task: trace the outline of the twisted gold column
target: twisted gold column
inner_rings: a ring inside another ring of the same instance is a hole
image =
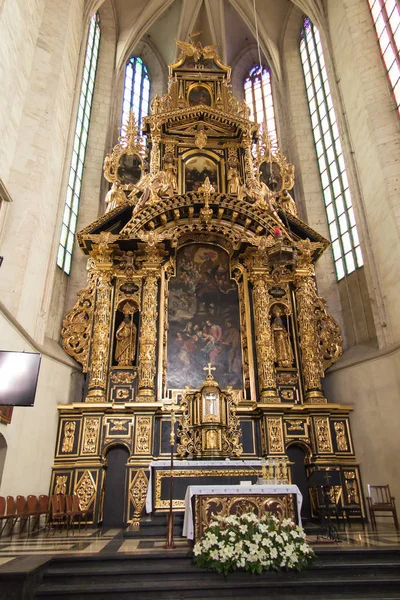
[[[261,401],[275,403],[280,402],[277,391],[276,376],[274,363],[275,359],[274,347],[269,316],[269,298],[267,284],[265,278],[261,273],[252,277],[254,289],[253,300],[257,364],[260,396]]]
[[[89,371],[89,390],[86,398],[86,402],[106,402],[107,374],[109,361],[111,316],[112,287],[111,283],[112,275],[112,262],[108,263],[95,264],[96,274],[96,298],[93,327],[92,348]]]
[[[323,360],[319,345],[319,335],[317,327],[317,319],[315,313],[315,302],[317,298],[315,286],[313,266],[311,264],[307,269],[298,271],[295,276],[294,281],[296,289],[295,293],[296,297],[298,313],[299,343],[301,351],[301,359],[304,382],[305,400],[308,403],[325,403],[327,401],[323,394],[322,389],[321,379],[324,375]]]
[[[158,315],[157,306],[158,281],[159,274],[152,270],[150,271],[145,271],[145,277],[143,287],[143,296],[141,316],[140,341],[138,368],[138,401],[153,401],[155,396],[156,355],[157,327],[157,319]]]

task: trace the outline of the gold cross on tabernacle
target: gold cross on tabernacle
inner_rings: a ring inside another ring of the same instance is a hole
[[[212,363],[210,361],[207,366],[203,368],[203,370],[208,371],[208,376],[211,377],[212,377],[212,375],[211,371],[215,371],[216,369],[216,368],[211,366]]]

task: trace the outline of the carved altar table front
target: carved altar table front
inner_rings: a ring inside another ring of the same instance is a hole
[[[247,460],[236,459],[231,460],[174,460],[173,508],[183,510],[185,505],[184,499],[187,488],[194,485],[228,486],[232,485],[237,486],[243,480],[255,482],[261,474],[261,461],[257,459]],[[146,499],[146,513],[159,509],[163,510],[169,508],[170,460],[159,460],[151,462],[149,466],[150,470],[149,481]]]
[[[254,512],[258,517],[270,512],[291,518],[301,526],[301,517],[302,495],[296,485],[261,485],[209,486],[188,486],[185,497],[185,512],[183,528],[183,535],[189,539],[200,539],[205,528],[216,514],[227,516],[233,514],[242,514],[246,512]]]

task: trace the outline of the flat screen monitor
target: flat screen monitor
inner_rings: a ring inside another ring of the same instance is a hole
[[[0,406],[33,406],[35,398],[37,384],[41,359],[41,355],[37,353],[24,352],[0,351]]]

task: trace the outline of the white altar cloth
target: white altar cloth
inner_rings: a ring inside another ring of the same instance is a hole
[[[197,460],[174,460],[174,469],[180,469],[183,467],[195,467],[200,466],[223,467],[227,468],[231,466],[238,467],[248,467],[255,470],[255,475],[260,476],[261,464],[261,459],[244,460],[238,459],[233,460],[229,459],[230,460],[209,460],[205,461]],[[153,467],[168,469],[170,468],[170,460],[157,460],[151,462],[149,466],[149,477],[148,488],[146,498],[146,512],[151,513],[153,509],[152,495],[153,473]]]
[[[298,523],[301,527],[301,517],[302,495],[299,489],[296,485],[254,485],[250,486],[244,485],[231,485],[227,486],[221,485],[212,485],[208,486],[188,486],[185,497],[185,510],[183,528],[183,536],[189,539],[194,539],[194,528],[192,506],[191,498],[195,495],[226,494],[226,495],[239,494],[265,494],[269,495],[288,494],[296,494],[298,517]]]

